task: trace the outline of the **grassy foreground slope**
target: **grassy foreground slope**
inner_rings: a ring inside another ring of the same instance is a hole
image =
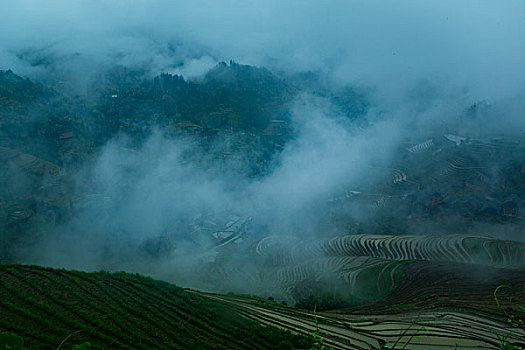
[[[95,349],[304,349],[310,348],[310,339],[273,327],[263,327],[259,323],[246,319],[236,312],[220,303],[183,290],[173,285],[141,276],[124,273],[90,273],[52,269],[34,266],[0,265],[0,333],[7,331],[23,337],[26,345],[32,349],[55,349],[65,337],[77,331],[82,330],[70,338],[68,343],[77,344],[89,341]],[[67,349],[72,345],[61,347]]]

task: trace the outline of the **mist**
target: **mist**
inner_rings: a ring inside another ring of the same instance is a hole
[[[365,85],[378,89],[385,97],[397,97],[422,78],[435,82],[443,89],[466,89],[473,100],[512,97],[523,94],[525,47],[521,36],[525,29],[523,2],[509,1],[496,4],[487,2],[447,1],[420,3],[414,1],[386,2],[333,1],[328,4],[315,1],[298,2],[260,1],[197,1],[190,3],[163,1],[136,1],[132,6],[122,1],[95,1],[89,2],[49,1],[45,7],[30,1],[21,1],[6,8],[1,26],[1,45],[0,67],[15,69],[21,73],[45,74],[45,61],[37,62],[32,54],[23,54],[29,47],[45,58],[49,56],[57,58],[52,68],[59,72],[82,68],[89,72],[109,64],[146,65],[155,73],[186,65],[195,68],[197,60],[209,62],[232,59],[246,64],[259,65],[286,72],[320,71],[335,82]]]
[[[248,176],[245,162],[241,159],[222,161],[215,155],[225,147],[226,140],[218,140],[215,148],[205,153],[199,147],[196,140],[169,137],[157,129],[138,150],[128,148],[128,138],[124,135],[108,143],[94,160],[85,164],[74,175],[73,192],[84,198],[72,218],[58,227],[50,228],[53,232],[42,242],[36,252],[33,247],[21,255],[33,262],[79,268],[140,268],[127,259],[136,254],[136,247],[162,234],[173,238],[177,249],[174,255],[197,261],[198,256],[214,249],[212,241],[192,226],[205,221],[234,216],[248,218],[255,236],[277,235],[322,236],[328,232],[319,232],[319,224],[327,219],[326,202],[343,189],[362,183],[364,170],[371,166],[387,166],[401,137],[401,132],[389,121],[381,121],[366,130],[357,127],[334,112],[326,102],[310,95],[300,95],[292,105],[295,137],[278,156],[268,174],[261,177]],[[373,181],[369,174],[367,181]]]
[[[251,176],[245,156],[221,161],[219,154],[230,147],[230,135],[218,137],[211,148],[203,150],[196,138],[174,137],[157,127],[138,148],[124,132],[103,145],[97,153],[69,172],[71,193],[83,198],[70,217],[55,224],[43,223],[36,244],[17,249],[16,258],[23,262],[90,270],[104,269],[137,271],[191,285],[200,286],[192,277],[202,264],[213,261],[218,243],[201,231],[219,232],[232,221],[250,231],[254,240],[268,236],[326,237],[349,232],[349,224],[336,224],[330,217],[345,215],[355,224],[371,221],[382,209],[363,201],[339,211],[330,203],[342,193],[365,193],[375,201],[382,199],[373,189],[383,184],[400,162],[418,163],[406,151],[429,139],[448,145],[442,135],[454,134],[469,140],[483,140],[494,134],[520,138],[525,131],[525,5],[522,1],[488,2],[452,1],[427,2],[405,1],[288,1],[133,1],[48,1],[45,5],[25,0],[10,4],[0,23],[0,67],[46,83],[67,94],[100,98],[93,91],[93,82],[116,65],[143,71],[148,79],[163,73],[182,75],[188,81],[199,83],[217,63],[230,60],[268,69],[277,76],[294,81],[303,74],[314,74],[313,86],[299,84],[298,91],[287,105],[293,137],[273,157],[268,170],[260,176]],[[367,111],[358,118],[349,118],[335,102],[317,92],[324,89],[333,95],[349,87],[366,95]],[[505,238],[519,239],[519,229],[508,226],[478,225],[467,230]],[[240,259],[247,269],[257,268],[246,256],[232,254],[230,260]],[[399,234],[422,234],[422,227],[405,227]],[[403,201],[405,197],[394,193],[386,199]],[[443,148],[440,144],[428,152],[434,156]],[[370,234],[376,227],[361,229]],[[25,187],[21,179],[16,186]],[[500,163],[489,164],[499,169]]]

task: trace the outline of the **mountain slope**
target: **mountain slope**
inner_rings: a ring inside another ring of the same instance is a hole
[[[237,313],[215,301],[199,296],[167,283],[127,273],[89,273],[51,269],[33,266],[0,265],[0,333],[7,331],[23,337],[26,345],[33,349],[55,349],[63,339],[74,332],[82,330],[67,342],[77,344],[89,341],[95,349],[286,349],[303,349],[309,347],[309,339],[291,334],[273,327],[263,327],[242,317]]]
[[[500,319],[483,316],[461,310],[422,308],[415,311],[384,315],[384,311],[371,310],[367,313],[339,312],[322,312],[315,315],[310,312],[236,296],[208,295],[209,298],[219,301],[253,319],[264,324],[274,325],[301,334],[311,334],[317,329],[319,334],[324,338],[323,343],[336,349],[361,350],[402,349],[499,349],[501,342],[498,338],[507,335],[509,343],[518,346],[525,346],[525,331],[520,328],[514,328]]]

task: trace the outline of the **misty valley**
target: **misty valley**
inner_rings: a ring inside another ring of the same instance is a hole
[[[336,39],[324,41],[314,35],[315,49],[297,39],[297,29],[306,30],[302,21],[289,23],[280,40],[274,29],[251,32],[253,44],[235,31],[224,33],[231,41],[202,29],[191,35],[192,19],[178,17],[177,27],[189,37],[164,45],[163,14],[141,38],[147,15],[120,9],[130,16],[110,29],[102,26],[87,36],[75,23],[72,34],[57,35],[48,46],[8,40],[0,46],[0,349],[520,349],[525,348],[525,109],[521,66],[508,75],[492,62],[498,78],[488,78],[478,55],[469,71],[466,62],[447,83],[448,71],[438,63],[440,75],[416,62],[405,71],[390,62],[405,53],[407,62],[415,62],[404,45],[370,58],[349,50]],[[470,53],[443,40],[444,59]],[[233,28],[252,28],[240,18],[212,8],[206,11],[231,18]],[[353,24],[337,22],[319,27],[353,32]],[[388,48],[390,35],[370,32],[370,38]],[[376,52],[367,43],[353,37],[353,47]],[[98,14],[101,9],[80,5],[80,13]],[[413,36],[394,24],[398,37]],[[3,27],[23,32],[10,20]],[[197,15],[185,7],[187,18]],[[121,7],[106,4],[108,12]],[[314,24],[321,19],[309,14]]]

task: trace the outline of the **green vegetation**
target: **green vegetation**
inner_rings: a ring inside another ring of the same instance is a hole
[[[324,339],[321,334],[322,334],[322,331],[320,330],[318,321],[316,313],[317,306],[314,306],[313,311],[313,313],[315,321],[315,330],[312,335],[314,341],[313,346],[310,350],[333,350],[333,348],[329,346],[324,344]]]
[[[401,280],[402,268],[404,265],[411,262],[410,260],[402,261],[390,262],[365,268],[360,271],[357,277],[356,282],[352,291],[340,281],[327,279],[320,282],[304,281],[296,284],[293,289],[294,296],[297,300],[295,307],[311,311],[315,309],[322,311],[327,310],[346,309],[360,307],[366,304],[385,297],[394,287],[393,282]]]
[[[24,341],[22,337],[15,335],[17,334],[12,334],[8,332],[3,332],[5,333],[0,333],[0,349],[4,350],[30,350],[33,348],[24,346]],[[70,350],[87,350],[91,349],[91,342],[86,342],[81,344],[72,346]],[[57,350],[62,349],[64,345],[69,338],[75,334],[81,332],[79,331],[74,332],[63,340],[56,349]]]
[[[351,295],[344,295],[338,292],[321,291],[318,295],[309,295],[308,297],[300,299],[296,302],[295,307],[311,311],[314,310],[331,310],[354,307],[362,305],[364,302],[364,300]]]
[[[232,292],[228,292],[227,295],[233,297],[238,298],[249,299],[265,303],[271,303],[278,304],[273,297],[269,296],[271,297],[266,298],[254,295],[248,294],[237,294]]]
[[[49,234],[91,203],[83,200],[97,191],[75,189],[72,181],[79,166],[93,158],[109,140],[124,134],[130,139],[123,151],[134,152],[157,129],[168,138],[193,140],[197,149],[193,157],[200,158],[203,152],[218,162],[232,160],[247,165],[247,176],[262,176],[275,165],[276,156],[292,138],[289,104],[305,82],[285,81],[267,70],[231,62],[219,64],[198,82],[187,81],[180,76],[164,74],[151,78],[142,72],[116,67],[93,85],[96,97],[79,97],[20,77],[10,71],[0,73],[0,206],[0,258],[0,262],[14,262],[19,247],[34,247],[39,237]],[[70,348],[75,344],[85,348],[89,342],[93,348],[224,348],[308,348],[308,340],[245,319],[223,305],[165,283],[127,274],[67,272],[34,267],[4,266],[0,268],[1,313],[0,332],[8,331],[0,339],[13,347],[50,348]],[[379,208],[377,217],[357,228],[362,233],[401,234],[419,226],[433,233],[442,233],[441,226],[453,219],[443,232],[474,232],[477,223],[511,224],[521,228],[525,172],[523,159],[509,154],[524,154],[521,140],[500,144],[497,139],[471,140],[460,147],[438,135],[431,141],[440,152],[412,154],[403,149],[395,163],[400,169],[377,168],[377,178],[384,179],[368,191],[377,195],[355,194],[335,197],[325,221],[331,227],[345,227],[352,219],[347,209],[353,205]],[[291,273],[290,290],[298,308],[309,310],[330,310],[359,307],[374,300],[374,308],[390,313],[429,308],[446,308],[494,315],[495,306],[486,306],[487,296],[497,283],[521,284],[524,278],[518,269],[497,270],[487,267],[448,264],[447,259],[468,264],[479,261],[511,268],[522,261],[518,244],[474,237],[465,239],[463,244],[432,245],[430,250],[398,245],[385,248],[398,262],[373,263],[345,280],[333,276],[304,280],[301,274]],[[337,97],[337,92],[321,88],[317,92],[341,108],[341,114],[354,119],[366,113],[365,98],[346,88]],[[166,258],[176,247],[175,241],[160,231],[137,247],[147,259]],[[516,303],[513,310],[503,308],[497,294],[511,287],[501,286],[494,293],[498,311],[503,309],[510,327],[523,327],[524,306]],[[516,349],[511,332],[495,334],[502,349]],[[347,255],[372,255],[366,243]],[[245,299],[277,306],[275,300],[242,295]],[[323,348],[322,331],[318,329],[313,335],[315,348]],[[92,205],[98,208],[105,199],[96,196]],[[340,246],[332,245],[338,258]]]
[[[23,338],[16,335],[8,332],[3,332],[5,333],[0,333],[0,349],[4,349],[23,350],[24,348],[24,342]]]
[[[296,89],[265,69],[242,65],[232,62],[220,64],[209,72],[200,83],[188,82],[178,75],[162,74],[152,79],[147,77],[144,72],[129,70],[123,67],[115,67],[93,85],[91,92],[99,97],[82,99],[77,96],[71,96],[67,91],[59,92],[18,76],[11,71],[0,71],[0,124],[1,146],[13,148],[32,154],[57,164],[71,166],[77,164],[118,134],[125,133],[130,139],[132,146],[138,146],[156,128],[170,135],[185,135],[199,138],[205,148],[217,135],[242,133],[237,141],[257,152],[253,165],[266,161],[268,156],[276,152],[276,145],[282,146],[289,136],[288,104],[296,93]]]
[[[511,327],[511,329],[525,329],[525,307],[514,302],[512,297],[508,297],[504,306],[502,299],[504,297],[500,295],[507,291],[511,292],[511,296],[513,288],[507,285],[499,285],[494,291],[494,300],[498,309],[504,313],[507,321]],[[512,344],[509,339],[513,332],[511,331],[502,334],[492,331],[499,341],[499,350],[524,350],[523,346]]]
[[[325,278],[319,281],[307,280],[297,282],[292,289],[292,295],[296,301],[294,306],[298,308],[310,311],[317,310],[319,311],[358,307],[370,300],[361,294],[353,294],[343,282],[336,279]]]
[[[308,349],[312,340],[270,326],[264,327],[254,321],[248,320],[223,305],[182,289],[171,284],[138,275],[102,272],[92,273],[58,270],[33,266],[0,265],[0,308],[2,315],[0,319],[0,332],[8,332],[24,339],[24,345],[32,349],[54,349],[69,336],[60,349],[71,349],[73,344],[80,344],[86,348],[85,342],[91,343],[90,349],[241,349]],[[21,341],[11,336],[12,341]]]

